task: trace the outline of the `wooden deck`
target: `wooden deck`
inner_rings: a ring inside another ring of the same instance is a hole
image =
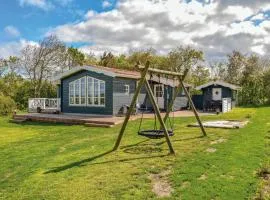
[[[25,114],[17,114],[13,116],[13,121],[19,123],[27,121],[43,122],[54,123],[59,123],[79,125],[83,125],[91,127],[112,127],[118,124],[120,124],[124,121],[124,117],[101,116],[88,115],[70,114],[53,114],[33,113],[29,113]],[[194,116],[192,111],[178,111],[174,113],[175,118],[176,117],[185,117]],[[150,113],[146,113],[148,114],[144,114],[144,118],[154,118],[154,114]],[[130,120],[135,120],[141,117],[141,114],[139,114],[131,116]],[[200,115],[209,115],[209,113],[200,113]],[[166,115],[162,112],[162,116]]]

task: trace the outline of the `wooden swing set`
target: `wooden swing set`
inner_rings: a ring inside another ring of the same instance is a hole
[[[167,130],[166,122],[168,119],[173,108],[174,102],[179,93],[183,90],[186,96],[199,125],[203,134],[203,136],[207,136],[206,132],[195,107],[191,97],[189,93],[185,87],[183,81],[188,71],[185,71],[184,74],[168,71],[150,68],[150,62],[148,61],[145,66],[137,65],[141,71],[141,78],[138,84],[136,89],[132,100],[128,110],[126,114],[125,119],[121,128],[116,142],[113,150],[117,150],[119,146],[124,133],[128,122],[133,111],[136,106],[138,96],[143,86],[145,85],[148,95],[154,110],[156,116],[160,124],[160,130],[157,131],[164,136],[168,145],[170,154],[175,154],[172,144],[170,140],[171,132]],[[163,75],[175,77],[179,82],[178,88],[176,87],[171,100],[168,105],[166,113],[163,119],[162,118],[159,107],[147,78],[151,74],[155,74],[159,76]]]

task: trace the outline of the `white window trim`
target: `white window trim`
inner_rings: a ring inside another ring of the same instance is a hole
[[[97,79],[90,76],[85,76],[84,76],[69,83],[69,106],[80,107],[105,107],[106,105],[106,82],[102,80]],[[90,77],[92,80],[92,86],[93,96],[91,97],[92,99],[92,104],[89,104],[88,101],[88,78]],[[82,96],[81,95],[81,81],[84,77],[85,79],[85,103],[83,104],[81,104],[81,100]],[[78,81],[79,79],[79,104],[75,104],[76,100],[75,94],[76,94],[75,86],[75,82]],[[97,80],[98,84],[98,104],[94,104],[95,97],[94,92],[95,84],[94,86],[95,80]],[[101,98],[100,93],[101,95],[100,88],[100,83],[104,83],[104,104],[101,104]],[[73,104],[70,103],[71,96],[70,89],[70,85],[73,84]]]
[[[128,85],[124,85],[125,91],[126,92],[123,94],[128,95],[130,94],[130,86]]]

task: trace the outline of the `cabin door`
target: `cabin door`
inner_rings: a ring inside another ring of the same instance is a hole
[[[222,100],[222,88],[213,88],[212,91],[212,100],[217,101]]]
[[[164,109],[164,85],[162,84],[158,84],[154,85],[154,94],[157,102],[160,109]]]

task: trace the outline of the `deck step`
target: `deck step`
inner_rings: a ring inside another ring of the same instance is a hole
[[[95,124],[99,124],[112,125],[116,125],[116,123],[112,121],[104,121],[100,120],[100,121],[88,119],[83,121],[85,121],[85,123]]]
[[[88,127],[98,127],[109,128],[113,127],[113,124],[98,123],[85,123],[84,125]]]
[[[14,115],[13,118],[16,119],[25,119],[27,117],[24,115]]]
[[[28,121],[25,119],[11,119],[10,122],[14,123],[18,123],[18,124]]]

